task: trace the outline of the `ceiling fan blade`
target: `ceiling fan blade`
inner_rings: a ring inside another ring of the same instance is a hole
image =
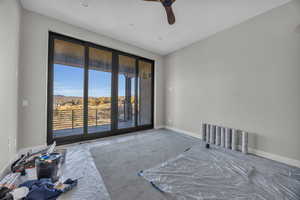
[[[174,24],[176,20],[175,17],[172,7],[173,6],[164,6],[166,11],[169,24],[172,25]]]
[[[176,20],[175,17],[172,7],[172,4],[177,0],[142,0],[144,1],[159,2],[161,2],[164,7],[166,11],[169,24],[172,25],[174,24]]]

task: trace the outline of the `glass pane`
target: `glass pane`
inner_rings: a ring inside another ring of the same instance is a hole
[[[138,100],[138,125],[148,125],[152,124],[152,64],[144,61],[140,61],[138,62],[139,66],[138,85],[139,102]]]
[[[89,82],[88,87],[89,85],[88,94],[89,94],[88,101],[88,133],[95,133],[100,132],[107,131],[111,130],[111,90],[112,68],[112,54],[111,52],[94,48],[89,48]]]
[[[83,133],[83,105],[84,65],[84,47],[80,45],[60,40],[54,39],[54,82],[53,111],[53,137],[62,137],[76,135]]]
[[[119,56],[119,63],[118,86],[118,129],[134,127],[135,125],[135,96],[136,64],[136,60],[133,58],[125,56]]]

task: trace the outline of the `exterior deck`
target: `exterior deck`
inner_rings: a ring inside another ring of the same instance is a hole
[[[54,138],[71,136],[83,134],[83,128],[67,128],[69,129],[65,129],[55,130],[53,132],[53,136]],[[111,125],[109,124],[104,124],[106,125],[89,126],[88,129],[89,134],[103,132],[112,130],[111,129]],[[134,127],[134,122],[132,121],[127,121],[125,122],[119,122],[118,125],[119,125],[118,128],[120,129]]]

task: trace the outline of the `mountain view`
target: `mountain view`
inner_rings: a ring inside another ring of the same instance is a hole
[[[54,95],[53,104],[53,130],[70,129],[83,127],[83,98],[74,96]],[[88,113],[88,120],[89,126],[104,125],[111,123],[111,97],[89,97],[88,102],[88,106],[89,110]],[[123,118],[122,117],[124,111],[125,97],[123,96],[118,98],[118,104],[119,118]],[[134,104],[134,96],[131,99],[131,104]]]

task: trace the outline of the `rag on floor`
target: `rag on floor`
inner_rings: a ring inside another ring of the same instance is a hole
[[[70,190],[77,185],[77,180],[73,180],[69,179],[64,182],[64,184],[68,186],[63,189],[64,190],[56,189],[55,186],[50,179],[45,178],[45,179],[27,181],[20,185],[19,187],[27,187],[29,190],[29,192],[25,199],[26,200],[56,200],[61,194],[66,192]]]

